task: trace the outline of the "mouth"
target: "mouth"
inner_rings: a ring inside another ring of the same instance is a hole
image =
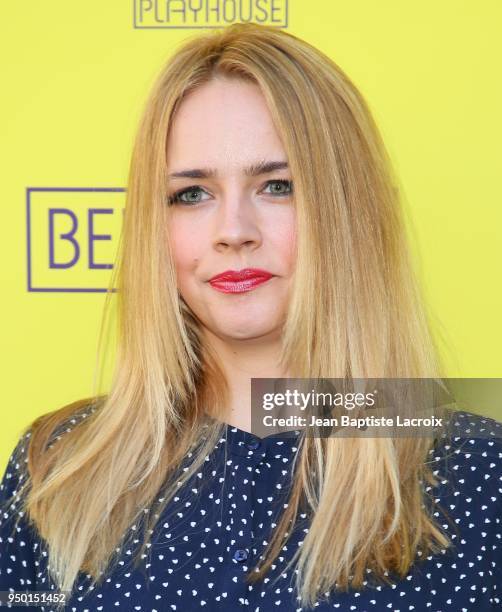
[[[217,290],[224,293],[241,293],[249,291],[266,282],[271,279],[274,275],[267,271],[261,269],[251,268],[247,268],[239,271],[228,270],[211,278],[209,282],[212,287]]]

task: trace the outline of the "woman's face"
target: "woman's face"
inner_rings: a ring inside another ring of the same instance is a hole
[[[291,175],[283,147],[274,126],[265,100],[258,86],[245,81],[216,78],[192,92],[181,104],[174,118],[167,142],[167,161],[170,178],[169,197],[175,199],[170,202],[169,238],[172,248],[180,294],[206,328],[222,339],[248,339],[277,336],[285,317],[294,267],[295,233],[295,210],[293,202]],[[250,268],[266,271],[271,278],[258,274],[247,279],[209,281],[227,270],[237,272]],[[280,168],[265,167],[272,162]]]

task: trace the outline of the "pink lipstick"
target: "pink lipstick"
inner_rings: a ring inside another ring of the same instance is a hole
[[[274,275],[264,270],[255,268],[246,268],[240,271],[228,270],[223,272],[211,278],[209,282],[213,288],[224,293],[241,293],[251,290],[272,278]]]

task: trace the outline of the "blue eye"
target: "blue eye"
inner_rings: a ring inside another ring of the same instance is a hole
[[[274,185],[274,184],[283,187],[287,188],[287,191],[282,191],[272,190],[270,193],[281,196],[288,195],[292,194],[292,181],[288,180],[281,179],[279,180],[272,180],[267,182],[267,186]]]
[[[202,188],[195,185],[179,191],[168,197],[168,204],[172,205],[173,204],[181,203],[186,204],[196,204],[200,202],[200,200],[195,200],[191,199],[187,200],[182,198],[186,193],[191,198],[197,194]]]
[[[199,197],[204,190],[199,185],[194,185],[176,192],[167,198],[167,203],[170,205],[178,204],[193,205],[200,203],[202,201]],[[266,193],[281,197],[289,195],[292,193],[292,181],[281,179],[276,180],[271,180],[266,183],[266,187],[273,186],[279,186],[279,190],[275,189]],[[188,199],[183,198],[187,194]]]

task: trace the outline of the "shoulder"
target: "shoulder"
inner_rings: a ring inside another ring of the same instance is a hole
[[[457,496],[461,495],[465,499],[472,499],[476,503],[482,503],[485,510],[490,505],[493,512],[498,518],[502,518],[502,423],[492,418],[462,410],[451,412],[446,432],[430,452],[429,463],[434,475],[439,478],[442,494]]]
[[[60,409],[41,415],[25,427],[19,437],[10,455],[0,483],[0,507],[11,498],[15,501],[22,486],[28,480],[30,463],[36,462],[40,455],[54,446],[57,441],[77,427],[96,410],[96,402],[89,399],[84,399],[72,403]]]
[[[47,449],[53,447],[57,441],[71,432],[76,430],[96,412],[99,404],[96,400],[89,398],[76,401],[55,412],[44,415],[33,422],[29,429],[32,438],[42,430],[45,430],[47,442]]]
[[[441,442],[445,449],[448,445],[455,454],[467,459],[478,460],[482,463],[488,463],[492,460],[496,460],[496,463],[500,470],[502,455],[502,422],[490,417],[462,410],[457,410],[448,412],[448,418],[445,424],[445,430]]]
[[[15,496],[18,490],[26,479],[28,471],[27,468],[27,450],[32,431],[24,432],[18,440],[16,445],[11,453],[0,484],[0,504]]]

